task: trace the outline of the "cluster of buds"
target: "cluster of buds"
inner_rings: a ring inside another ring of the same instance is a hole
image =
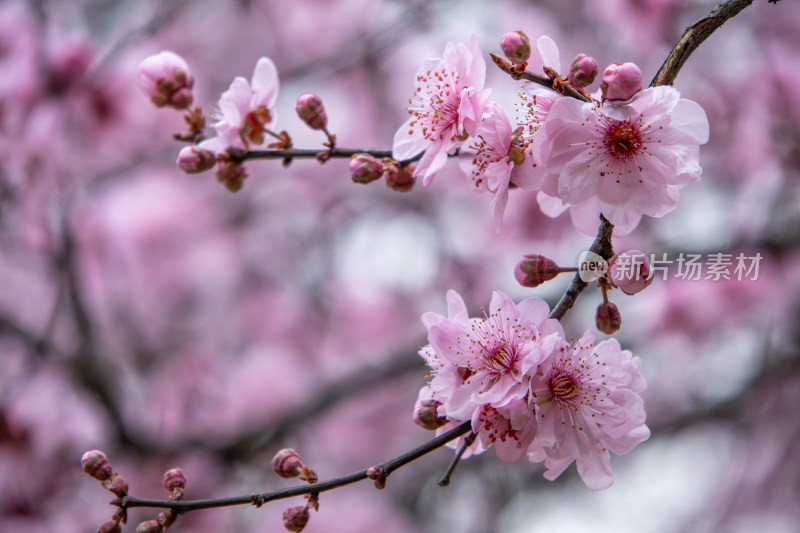
[[[147,520],[140,523],[136,529],[136,533],[161,533],[166,530],[174,523],[178,516],[178,512],[173,509],[168,509],[164,511],[159,512],[155,519]],[[166,471],[163,477],[163,485],[170,494],[169,499],[172,501],[179,501],[183,499],[186,482],[186,477],[182,468],[173,468]]]
[[[316,483],[318,478],[315,472],[304,464],[298,453],[293,448],[286,448],[278,451],[272,459],[271,464],[273,471],[282,478],[292,478],[296,477],[311,484]],[[315,493],[306,496],[307,502],[305,506],[296,506],[287,508],[283,514],[283,523],[286,530],[295,533],[301,532],[309,521],[309,509],[318,510],[318,497]]]
[[[103,487],[113,493],[119,498],[127,496],[128,486],[120,474],[115,473],[108,458],[105,453],[99,450],[92,450],[82,454],[81,463],[84,472],[100,482]],[[121,525],[127,522],[127,514],[124,508],[118,507],[111,519],[100,525],[98,529],[98,533],[121,533]]]
[[[415,182],[413,174],[415,169],[412,163],[401,163],[391,158],[379,159],[367,153],[359,153],[352,156],[349,165],[352,180],[357,183],[367,184],[384,177],[386,185],[391,189],[400,192],[407,192],[413,189]]]

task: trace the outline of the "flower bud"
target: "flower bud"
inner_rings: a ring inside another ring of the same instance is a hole
[[[231,192],[236,192],[241,189],[243,182],[247,175],[243,166],[233,161],[226,161],[218,161],[216,168],[216,178]]]
[[[186,61],[178,55],[170,51],[162,51],[161,53],[149,56],[139,64],[139,82],[142,89],[156,106],[161,107],[167,106],[179,109],[185,109],[193,102],[192,89],[194,81]]]
[[[167,471],[166,471],[163,477],[163,484],[167,491],[172,492],[177,489],[184,490],[187,480],[184,471],[180,468],[173,468]]]
[[[652,269],[647,255],[638,250],[631,250],[619,255],[612,259],[609,271],[609,278],[613,284],[627,294],[632,295],[637,293],[644,289],[651,284],[654,278]]]
[[[500,45],[506,57],[515,65],[521,65],[529,60],[531,53],[531,45],[529,39],[525,33],[521,31],[517,31],[507,33],[501,38]]]
[[[446,416],[439,414],[438,410],[442,405],[441,401],[430,399],[418,401],[413,414],[414,422],[421,427],[428,430],[434,430],[446,424],[447,420]]]
[[[128,485],[120,474],[113,474],[110,479],[106,480],[102,482],[102,486],[119,497],[127,496]]]
[[[154,519],[141,522],[137,527],[135,531],[137,533],[161,533],[163,530],[163,526],[159,522],[159,521]]]
[[[387,473],[382,469],[374,466],[368,468],[366,472],[366,477],[374,481],[375,488],[380,489],[384,489],[386,485]]]
[[[322,101],[320,97],[311,93],[306,93],[297,98],[296,109],[298,115],[310,128],[320,130],[327,127],[327,115]]]
[[[216,162],[216,157],[214,153],[208,150],[202,149],[195,146],[186,146],[180,150],[177,160],[177,164],[184,172],[192,174],[203,172],[212,168]]]
[[[621,316],[617,307],[613,302],[605,301],[598,306],[596,314],[596,323],[598,330],[609,335],[614,333],[620,329],[621,325]]]
[[[112,520],[108,520],[99,526],[97,533],[121,533],[121,527],[119,522]]]
[[[92,477],[100,481],[105,481],[110,479],[114,473],[107,455],[105,453],[99,450],[93,450],[85,453],[81,458],[81,462],[84,472],[85,472]]]
[[[521,286],[533,288],[557,276],[560,272],[558,265],[552,260],[544,256],[537,254],[530,254],[525,256],[516,266],[514,272],[515,277]]]
[[[598,65],[596,61],[593,57],[583,54],[578,54],[572,61],[567,79],[567,83],[576,88],[583,88],[593,83],[598,73]]]
[[[385,180],[388,187],[396,191],[403,192],[407,192],[413,189],[415,181],[413,174],[414,168],[412,164],[408,164],[406,165],[389,165],[385,172]]]
[[[307,524],[309,519],[309,512],[307,506],[298,506],[292,507],[286,509],[283,514],[283,523],[286,530],[295,533],[301,532]]]
[[[610,101],[627,101],[642,89],[642,73],[638,66],[633,63],[628,62],[621,64],[613,64],[608,66],[604,71],[601,84],[601,88],[604,99]]]
[[[360,153],[352,156],[350,163],[350,170],[352,179],[354,182],[366,184],[378,179],[383,175],[384,169],[383,163],[378,159],[366,153]]]
[[[275,456],[272,459],[271,463],[273,471],[281,477],[286,478],[291,478],[300,475],[304,465],[302,460],[298,453],[293,448],[286,448],[277,452]]]

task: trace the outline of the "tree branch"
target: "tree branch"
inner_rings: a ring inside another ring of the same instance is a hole
[[[113,500],[111,504],[127,509],[137,507],[162,508],[169,508],[181,513],[197,510],[248,504],[253,504],[259,506],[267,502],[308,494],[314,494],[330,490],[367,479],[367,468],[356,472],[329,480],[311,484],[254,494],[213,499],[172,501],[168,500],[152,500],[128,496]],[[395,470],[419,458],[453,440],[471,431],[471,421],[467,421],[443,434],[395,458],[375,466],[388,476]]]

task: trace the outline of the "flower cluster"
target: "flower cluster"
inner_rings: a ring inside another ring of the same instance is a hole
[[[426,187],[446,162],[447,155],[459,150],[459,164],[478,192],[491,193],[497,227],[501,224],[510,186],[536,191],[544,214],[556,216],[568,209],[577,229],[594,236],[600,213],[618,228],[617,234],[627,233],[637,226],[643,214],[659,218],[675,208],[681,187],[700,179],[699,146],[708,141],[709,129],[705,113],[697,103],[681,98],[676,89],[666,86],[642,89],[642,73],[633,63],[613,64],[604,70],[600,90],[590,96],[585,91],[599,72],[593,58],[580,53],[573,61],[567,75],[562,78],[558,47],[548,36],[539,37],[537,46],[553,90],[528,81],[523,86],[524,115],[515,127],[499,104],[488,100],[488,91],[483,88],[485,67],[473,36],[470,46],[448,44],[443,59],[426,59],[417,74],[417,86],[407,111],[412,115],[395,134],[393,156],[400,161],[423,154],[415,174],[423,176]],[[518,47],[524,48],[520,34],[516,32],[501,41],[511,51],[505,68],[513,74],[519,67]],[[584,100],[563,95],[564,86],[568,86]]]
[[[547,479],[556,479],[574,460],[584,484],[597,491],[611,485],[610,453],[626,453],[649,436],[641,393],[647,386],[639,371],[640,360],[612,339],[595,344],[595,336],[588,331],[578,340],[568,342],[559,321],[548,318],[549,306],[538,298],[529,298],[516,304],[503,293],[494,292],[489,311],[479,318],[469,317],[465,303],[455,291],[448,294],[448,316],[428,312],[421,318],[428,330],[429,344],[419,351],[433,372],[430,381],[420,392],[416,420],[424,427],[438,427],[440,432],[469,419],[477,439],[466,449],[466,455],[482,452],[493,444],[501,461],[512,462],[527,456],[531,462],[544,462]],[[436,416],[420,417],[420,411]]]

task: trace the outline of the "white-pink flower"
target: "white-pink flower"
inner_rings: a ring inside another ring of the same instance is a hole
[[[600,212],[616,226],[618,233],[627,233],[637,226],[642,215],[661,217],[677,206],[680,188],[699,179],[701,168],[699,164],[699,146],[708,141],[709,129],[705,113],[697,103],[680,97],[678,91],[671,87],[662,86],[643,90],[632,100],[623,105],[588,103],[569,98],[561,98],[553,104],[544,127],[546,136],[544,148],[546,173],[542,182],[542,190],[548,195],[559,198],[571,206],[571,214],[578,229],[592,235],[596,232]]]
[[[268,57],[261,57],[257,63],[250,83],[244,77],[235,77],[228,90],[223,93],[218,103],[216,116],[217,120],[213,125],[218,136],[200,142],[199,147],[217,153],[223,152],[229,148],[235,148],[247,150],[253,147],[263,145],[265,141],[264,136],[266,130],[276,120],[275,105],[279,88],[279,80],[277,70],[273,62]]]
[[[577,464],[578,473],[588,488],[597,490],[609,487],[613,481],[610,465],[610,451],[619,454],[626,453],[649,436],[650,432],[645,423],[644,403],[639,393],[645,390],[646,382],[639,372],[640,360],[629,352],[622,350],[616,340],[610,339],[595,345],[595,335],[588,331],[571,346],[564,346],[540,364],[530,380],[530,401],[537,405],[537,429],[536,440],[529,448],[531,461],[544,461],[547,468],[545,477],[552,480],[559,476],[574,460]]]
[[[468,318],[466,307],[457,292],[448,291],[449,318],[429,312],[423,315],[423,321],[428,328],[431,351],[425,347],[421,353],[430,362],[435,355],[434,368],[439,367],[430,383],[434,398],[443,402],[445,414],[460,421],[470,419],[478,405],[505,406],[512,399],[525,397],[528,387],[525,374],[551,353],[564,333],[559,322],[548,318],[549,306],[538,298],[529,298],[517,304],[501,292],[493,292],[489,313],[482,318]]]
[[[474,136],[483,115],[490,90],[484,88],[486,66],[477,45],[477,39],[473,34],[469,45],[448,43],[442,58],[424,60],[417,74],[414,94],[409,103],[408,111],[411,116],[396,132],[393,144],[393,157],[400,161],[412,158],[424,152],[416,168],[415,176],[422,176],[424,186],[430,184],[436,172],[444,166],[448,155],[461,145],[468,136]]]

